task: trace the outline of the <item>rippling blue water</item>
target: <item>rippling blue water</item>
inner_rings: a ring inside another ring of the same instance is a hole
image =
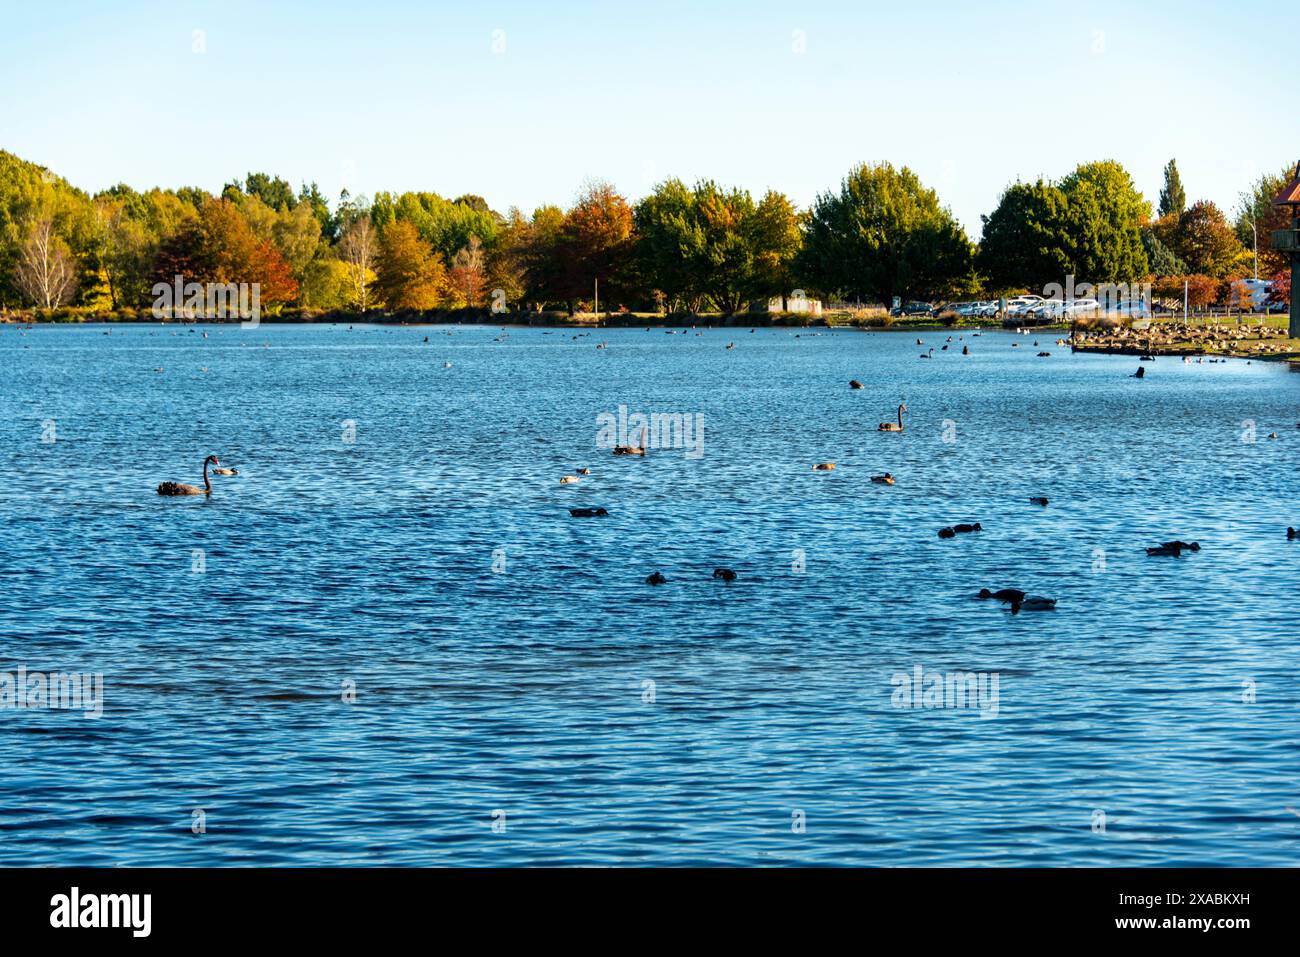
[[[1296,586],[1300,549],[1283,531],[1299,523],[1300,377],[1275,364],[1154,362],[1139,382],[1134,358],[1073,355],[1050,341],[986,332],[921,362],[914,334],[725,329],[694,333],[423,327],[144,328],[0,328],[0,670],[103,672],[104,713],[0,709],[0,864],[478,864],[1287,865],[1300,855]],[[703,456],[663,449],[639,460],[596,449],[597,414],[627,410],[703,414]],[[895,708],[893,676],[931,670],[998,673],[998,711]],[[240,470],[209,498],[160,499],[159,480],[197,481],[207,453]],[[1013,585],[1060,600],[1057,611],[1014,615],[975,591]],[[1175,537],[1202,543],[1199,555],[1148,559],[1142,547]],[[876,432],[904,397],[911,412],[902,436]],[[980,520],[984,532],[941,541],[938,527]],[[570,519],[574,505],[607,507],[606,519]],[[593,474],[562,488],[557,479],[585,465]],[[740,573],[731,585],[710,578],[718,564]],[[871,485],[868,476],[888,469],[898,485]],[[657,589],[643,582],[657,568],[671,580]]]

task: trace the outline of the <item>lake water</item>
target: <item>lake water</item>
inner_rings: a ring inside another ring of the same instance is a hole
[[[103,673],[103,716],[68,709],[0,708],[0,864],[120,865],[771,864],[934,865],[1294,865],[1300,857],[1300,766],[1297,595],[1300,547],[1284,530],[1299,523],[1300,377],[1277,364],[1154,362],[1140,381],[1135,358],[1074,355],[1043,336],[944,334],[809,330],[575,331],[485,327],[41,327],[0,329],[0,671]],[[704,444],[624,458],[597,447],[598,415],[625,411],[702,415]],[[898,678],[983,672],[982,708],[901,707]],[[159,498],[159,480],[197,482],[207,453],[240,470],[209,497]],[[1057,611],[1016,614],[974,593],[1010,585],[1059,600]],[[1183,558],[1147,558],[1143,548],[1177,537],[1204,546]],[[942,540],[938,528],[976,520],[984,531]],[[878,433],[906,399],[905,433]],[[577,506],[607,508],[608,518],[571,519]],[[731,584],[710,577],[717,565],[739,573]]]

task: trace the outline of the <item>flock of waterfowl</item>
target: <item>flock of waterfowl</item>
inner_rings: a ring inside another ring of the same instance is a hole
[[[221,467],[218,455],[208,455],[203,462],[203,487],[166,480],[157,486],[159,496],[211,495],[213,489],[209,475],[234,476],[239,474],[236,468]],[[1016,588],[1005,588],[994,591],[984,588],[975,596],[980,599],[994,599],[1007,605],[1013,615],[1023,611],[1049,611],[1056,609],[1056,599],[1032,595]],[[1220,326],[1194,327],[1173,326],[1163,338],[1167,342],[1176,337],[1192,338],[1204,345],[1219,344],[1234,348],[1238,343],[1229,337],[1229,329]],[[1144,549],[1149,557],[1176,557],[1201,551],[1200,543],[1174,540]],[[939,529],[938,537],[945,539],[984,531],[980,522],[956,524]],[[1130,330],[1124,329],[1091,339],[1090,344],[1099,347],[1125,341],[1137,343],[1138,337]],[[642,428],[640,445],[618,445],[611,452],[617,456],[646,456],[648,447],[648,429]],[[895,420],[881,422],[877,430],[882,433],[903,433],[905,429],[903,414],[908,411],[905,401],[898,406]],[[604,507],[575,507],[567,509],[572,518],[608,518],[609,512]],[[584,467],[559,479],[560,485],[572,485],[591,473],[591,469]],[[712,578],[729,583],[737,579],[737,573],[728,567],[714,568]],[[872,483],[891,486],[897,481],[890,472],[869,476]],[[644,581],[653,586],[667,584],[669,580],[661,571],[655,570]],[[823,462],[812,465],[813,471],[828,472],[836,469],[835,462]],[[1031,496],[1029,502],[1044,508],[1050,501],[1046,496]],[[1300,540],[1300,529],[1287,527],[1287,540]],[[1150,352],[1157,344],[1156,337],[1141,337]],[[858,390],[866,387],[858,379],[850,379],[849,389]],[[935,350],[931,347],[921,358],[932,358]],[[1142,378],[1145,370],[1140,367],[1133,377]],[[962,355],[969,355],[969,346],[963,346]],[[1152,360],[1152,355],[1142,354],[1142,360]],[[1048,351],[1037,353],[1042,357],[1051,356]]]
[[[1154,324],[1142,330],[1125,327],[1090,332],[1078,331],[1072,335],[1075,350],[1122,354],[1143,354],[1147,357],[1157,352],[1190,357],[1209,352],[1214,352],[1243,357],[1288,354],[1296,350],[1267,340],[1288,340],[1288,330],[1263,324],[1255,325],[1231,325],[1216,323],[1193,325],[1173,322]]]

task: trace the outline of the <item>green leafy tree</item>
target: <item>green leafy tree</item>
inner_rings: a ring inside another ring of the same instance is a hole
[[[668,180],[638,204],[635,215],[637,258],[643,281],[660,292],[672,307],[698,310],[707,298],[719,311],[737,312],[752,298],[789,294],[793,262],[802,242],[798,213],[786,197],[771,191],[757,205],[747,191],[721,188],[711,181],[703,181],[690,191],[679,180]]]
[[[1071,240],[1066,214],[1067,198],[1062,190],[1041,180],[1033,184],[1016,183],[1004,192],[995,211],[984,218],[984,229],[977,260],[980,271],[994,289],[1037,289],[1061,279],[1072,271]]]
[[[1272,275],[1289,265],[1289,254],[1272,250],[1272,235],[1274,231],[1290,228],[1290,212],[1286,207],[1273,206],[1273,200],[1292,179],[1295,174],[1295,167],[1289,165],[1275,173],[1262,176],[1252,185],[1251,189],[1241,195],[1235,225],[1236,234],[1243,248],[1254,251],[1257,235],[1259,254],[1259,272],[1261,276]]]
[[[1182,275],[1188,271],[1187,266],[1170,248],[1153,226],[1149,225],[1141,229],[1141,235],[1151,273],[1158,276]]]
[[[298,199],[289,183],[278,176],[274,177],[264,173],[254,173],[250,172],[242,186],[236,182],[234,187],[251,196],[255,196],[273,211],[277,212],[283,209],[291,210],[297,205]]]
[[[1140,224],[1150,219],[1150,209],[1123,166],[1113,160],[1081,165],[1063,180],[1060,186],[1067,199],[1066,215],[1071,238],[1070,251],[1074,275],[1089,282],[1136,282],[1149,274],[1149,267],[1140,234]]]
[[[1176,164],[1175,160],[1171,159],[1164,170],[1164,185],[1159,196],[1158,215],[1181,215],[1186,207],[1186,196]]]
[[[283,206],[271,225],[271,239],[288,264],[294,276],[301,283],[305,277],[307,268],[315,260],[321,241],[321,230],[320,223],[309,203],[300,203],[292,209]]]
[[[504,297],[503,305],[512,309],[518,308],[526,299],[528,292],[527,264],[530,235],[530,224],[518,207],[511,207],[499,231],[495,248],[487,252],[487,285],[496,302],[495,292],[499,289]]]
[[[838,193],[824,193],[815,200],[798,266],[814,289],[869,301],[887,302],[894,296],[909,298],[942,294],[969,281],[974,255],[968,238],[933,190],[926,188],[909,168],[895,169],[890,163],[858,166],[845,178]]]
[[[566,268],[562,258],[562,244],[565,214],[559,207],[548,205],[534,210],[522,249],[527,300],[539,306],[566,302],[568,295],[566,284]]]

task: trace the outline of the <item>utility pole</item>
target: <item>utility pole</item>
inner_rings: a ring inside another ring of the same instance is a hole
[[[1259,279],[1258,268],[1258,238],[1256,218],[1252,209],[1251,213],[1253,236],[1254,234],[1254,278],[1257,283]]]

